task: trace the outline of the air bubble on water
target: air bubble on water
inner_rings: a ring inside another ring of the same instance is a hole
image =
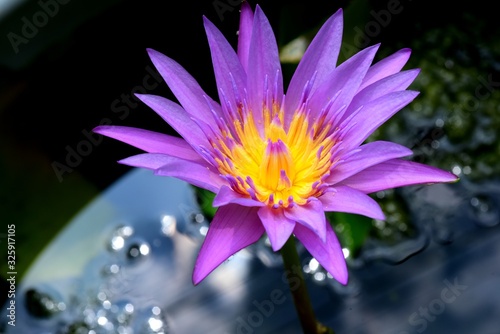
[[[115,275],[119,273],[121,268],[119,267],[121,266],[115,263],[111,263],[113,264],[107,264],[102,268],[101,272],[102,276],[107,277]]]
[[[125,240],[134,234],[134,230],[132,226],[124,225],[120,225],[113,231],[108,242],[108,249],[112,251],[120,251],[125,245]]]
[[[150,247],[148,243],[144,241],[135,241],[130,244],[127,250],[127,260],[132,261],[137,261],[146,258],[150,253]]]
[[[500,221],[499,212],[497,208],[489,196],[483,195],[478,195],[471,198],[470,203],[471,211],[476,223],[481,226],[489,227],[497,225]]]
[[[196,213],[193,218],[194,222],[198,223],[202,223],[206,220],[205,219],[204,215],[200,213]]]
[[[50,318],[66,310],[66,304],[63,299],[59,292],[50,286],[46,285],[42,285],[40,286],[28,289],[25,293],[26,307],[28,311],[33,317],[40,318]]]
[[[177,221],[174,215],[164,215],[161,220],[161,230],[163,234],[170,237],[174,235],[176,231],[177,225]]]
[[[452,167],[452,173],[456,175],[456,176],[460,176],[460,175],[462,172],[462,170],[460,166],[456,165]]]
[[[150,333],[165,334],[170,333],[170,328],[169,321],[165,312],[158,306],[153,306],[145,309],[141,309],[138,315],[137,322],[138,328],[136,328],[139,333]]]
[[[325,281],[326,277],[327,277],[325,273],[323,272],[318,272],[314,273],[313,277],[316,282],[321,282]]]

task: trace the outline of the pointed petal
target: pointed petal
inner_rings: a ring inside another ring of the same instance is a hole
[[[201,145],[205,147],[211,147],[206,137],[199,127],[189,116],[181,106],[163,97],[152,95],[137,94],[136,96],[143,102],[156,112],[160,116],[196,150]]]
[[[216,195],[214,199],[212,204],[214,207],[218,207],[223,206],[229,204],[238,204],[242,206],[255,207],[260,207],[266,205],[261,202],[244,196],[234,191],[228,186],[222,186],[218,193]]]
[[[350,155],[332,169],[330,176],[326,179],[326,183],[332,184],[332,185],[345,179],[369,167],[391,159],[404,157],[411,155],[413,153],[410,149],[396,143],[383,141],[375,141],[363,145],[358,148],[356,153]]]
[[[257,209],[239,206],[240,205],[231,204],[219,208],[210,224],[207,234],[199,253],[194,267],[193,278],[193,282],[195,285],[199,283],[218,266],[232,255],[244,248],[258,241],[264,232],[264,228],[257,214]]]
[[[168,135],[147,130],[123,126],[117,126],[112,125],[108,126],[99,126],[93,129],[93,132],[121,141],[150,153],[161,153],[187,160],[196,161],[200,162],[203,160],[184,139]]]
[[[156,170],[164,166],[169,165],[175,162],[184,163],[188,166],[190,166],[193,164],[199,164],[192,161],[185,160],[180,158],[164,154],[158,153],[143,153],[126,158],[118,161],[121,165],[122,164],[134,167],[144,168],[152,170]]]
[[[212,60],[217,86],[219,90],[219,97],[224,110],[225,103],[221,102],[226,99],[233,111],[237,111],[237,101],[241,101],[244,96],[244,90],[246,83],[246,75],[238,57],[229,43],[219,30],[205,17],[203,17],[206,32],[211,52]],[[225,118],[227,121],[231,120],[230,116]]]
[[[357,93],[346,111],[344,118],[363,105],[367,104],[367,103],[392,92],[401,91],[405,90],[414,80],[421,70],[418,69],[414,69],[412,70],[404,71],[389,76],[374,83]]]
[[[311,88],[313,90],[329,76],[331,75],[336,66],[341,44],[343,28],[343,17],[342,9],[340,9],[326,21],[320,29],[308,47],[293,76],[288,87],[286,97],[287,95],[285,110],[285,124],[288,125],[294,112],[303,103],[300,100],[305,86],[308,81],[315,77],[314,84]]]
[[[133,156],[120,160],[119,163],[134,167],[144,168],[154,170],[156,175],[168,176],[175,177],[199,187],[206,189],[215,193],[217,193],[222,186],[227,185],[227,181],[218,175],[214,168],[208,165],[206,162],[198,163],[163,154],[147,153]]]
[[[393,159],[368,168],[344,180],[339,183],[359,190],[365,193],[371,193],[387,189],[410,185],[421,184],[428,184],[446,182],[456,182],[458,179],[454,174],[431,166],[409,161],[397,159]]]
[[[412,101],[419,93],[414,91],[403,91],[386,94],[382,97],[372,101],[365,105],[351,118],[346,119],[340,126],[340,128],[349,128],[342,139],[346,150],[350,149],[359,145],[365,141],[376,129],[396,113]],[[353,124],[354,122],[355,126],[348,126]]]
[[[292,233],[296,224],[295,221],[289,219],[285,216],[282,208],[275,209],[268,206],[265,206],[259,209],[258,214],[266,231],[270,241],[273,250],[276,251],[281,249]]]
[[[213,106],[218,105],[212,100],[207,95],[192,76],[181,66],[173,60],[159,52],[152,49],[147,49],[149,55],[153,63],[179,102],[190,116],[197,118],[202,119],[208,124],[215,128],[216,126],[212,113],[205,99],[204,95],[211,101]]]
[[[372,66],[371,66],[358,90],[360,91],[369,85],[388,76],[398,72],[402,69],[407,62],[411,54],[411,50],[407,48],[404,48],[385,58],[381,60]]]
[[[179,160],[173,161],[155,170],[155,174],[157,175],[174,177],[180,179],[198,187],[217,193],[221,187],[228,184],[226,180],[222,178],[214,168],[210,166],[198,164],[193,162]]]
[[[270,91],[271,95],[276,95],[275,97],[281,102],[283,91],[283,82],[277,44],[275,37],[269,22],[261,9],[257,4],[254,18],[248,65],[248,72],[252,75],[247,75],[248,87],[248,96],[250,108],[253,112],[254,118],[256,124],[261,124],[263,104],[267,95],[266,88]]]
[[[241,9],[239,29],[238,34],[238,46],[237,53],[244,70],[247,72],[248,66],[248,61],[250,49],[250,43],[252,35],[253,21],[253,12],[250,6],[247,1],[243,1],[241,5]]]
[[[342,284],[347,284],[348,276],[347,267],[340,243],[337,238],[330,225],[331,224],[326,224],[326,241],[322,241],[317,235],[308,228],[296,223],[294,233],[297,238],[305,247],[309,252],[336,280]]]
[[[363,215],[374,219],[385,220],[385,216],[377,202],[369,196],[358,190],[345,186],[335,186],[332,190],[325,193],[319,198],[323,205],[324,210],[327,211],[343,212],[348,213]]]
[[[311,96],[309,106],[312,111],[311,116],[314,118],[326,105],[334,96],[338,95],[332,105],[330,109],[334,113],[350,103],[363,79],[380,45],[375,45],[359,52],[336,68],[326,81],[325,80]]]
[[[315,199],[304,205],[296,205],[291,208],[284,210],[285,217],[301,224],[312,230],[324,242],[326,239],[326,220],[322,204],[319,200]]]

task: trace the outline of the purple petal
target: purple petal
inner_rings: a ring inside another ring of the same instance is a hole
[[[304,205],[296,205],[291,208],[284,210],[285,217],[301,224],[312,230],[324,242],[326,239],[326,221],[324,212],[322,204],[319,200],[315,199]]]
[[[189,116],[181,106],[163,97],[152,95],[137,94],[138,98],[156,112],[160,116],[192,146],[196,149],[201,145],[205,147],[211,147],[205,135],[200,128]]]
[[[203,165],[188,161],[184,161],[179,159],[179,160],[170,162],[166,165],[162,166],[155,170],[155,174],[157,175],[174,177],[180,179],[198,187],[217,193],[221,187],[228,184],[226,180],[220,176],[216,170],[212,167],[207,165]]]
[[[421,184],[428,184],[446,182],[456,182],[458,179],[454,174],[431,166],[409,161],[397,159],[393,159],[368,168],[344,180],[340,183],[359,190],[365,193],[371,193],[387,189],[410,185]]]
[[[357,152],[351,155],[346,158],[332,169],[330,176],[326,179],[326,183],[332,184],[332,185],[345,179],[369,167],[391,159],[412,155],[413,152],[409,149],[396,143],[381,141],[374,141],[361,146],[357,150]]]
[[[124,164],[129,166],[149,169],[154,170],[173,163],[179,161],[182,163],[187,163],[188,165],[195,164],[199,164],[199,162],[188,161],[180,158],[165,154],[157,153],[143,153],[126,158],[118,161],[120,164]],[[205,163],[207,162],[202,162],[202,166]],[[207,168],[207,166],[204,167]]]
[[[322,241],[317,235],[308,228],[296,223],[294,233],[297,238],[305,247],[309,252],[336,280],[342,284],[347,284],[348,276],[347,267],[340,243],[337,238],[330,225],[326,223],[326,241]]]
[[[219,89],[219,97],[224,111],[225,99],[229,104],[231,109],[235,114],[238,108],[237,103],[243,100],[244,94],[244,90],[246,82],[246,75],[238,57],[231,46],[219,30],[204,16],[205,28],[211,52],[216,82]],[[225,119],[230,122],[230,116]]]
[[[381,125],[396,113],[412,101],[419,93],[414,91],[403,91],[399,92],[395,92],[384,95],[384,96],[372,101],[365,105],[351,118],[346,119],[340,126],[340,128],[347,128],[347,131],[342,139],[343,140],[345,149],[350,149],[359,145]]]
[[[196,161],[202,161],[202,159],[184,139],[168,135],[147,130],[123,126],[99,126],[92,130],[94,132],[121,141],[150,153],[161,153],[187,160]]]
[[[194,267],[193,278],[193,282],[195,285],[199,283],[218,266],[232,255],[244,248],[258,241],[264,232],[264,228],[257,214],[257,209],[239,206],[234,204],[230,204],[219,208],[210,224],[207,234],[199,253]]]
[[[359,52],[336,68],[326,81],[325,80],[311,96],[309,106],[312,111],[311,116],[314,118],[328,103],[331,99],[339,93],[332,105],[331,109],[334,113],[350,103],[363,79],[378,49],[379,45],[375,45]]]
[[[397,73],[382,79],[372,84],[356,94],[346,112],[344,118],[356,110],[363,105],[367,104],[367,103],[392,92],[401,91],[405,90],[414,80],[421,70],[418,69],[415,69]]]
[[[283,83],[280,63],[278,49],[275,37],[269,22],[261,9],[257,4],[254,18],[247,72],[252,75],[247,75],[249,104],[254,116],[255,124],[260,124],[262,117],[262,112],[263,104],[266,99],[267,94],[266,87],[269,91],[271,96],[280,99],[276,102],[281,102],[283,91]]]
[[[222,186],[218,193],[216,195],[214,199],[212,204],[214,207],[218,207],[223,206],[229,204],[238,204],[242,206],[255,207],[260,207],[266,205],[261,202],[244,196],[234,191],[228,186]]]
[[[385,216],[377,202],[369,196],[358,190],[345,186],[335,186],[332,190],[325,193],[319,198],[323,205],[324,210],[329,211],[342,212],[363,215],[374,219],[385,220]]]
[[[213,127],[217,127],[209,106],[206,101],[205,97],[211,101],[214,106],[218,105],[212,100],[208,96],[202,89],[193,77],[181,66],[176,62],[163,54],[152,49],[147,49],[149,55],[153,63],[179,102],[187,112],[187,113],[196,118],[202,119]]]
[[[284,123],[288,125],[291,118],[296,109],[302,104],[301,97],[307,82],[315,76],[314,84],[311,87],[312,91],[327,78],[332,72],[335,69],[340,49],[342,37],[343,25],[342,9],[340,9],[326,21],[316,35],[307,49],[294,74],[290,82],[287,92],[285,111],[286,119]]]
[[[253,12],[250,6],[247,1],[243,1],[241,7],[240,21],[238,35],[238,46],[237,53],[238,51],[238,56],[245,72],[247,72],[248,66],[248,61],[250,49],[250,44],[252,36],[253,22]]]
[[[404,66],[408,60],[412,51],[408,48],[404,48],[385,58],[381,60],[372,66],[368,71],[363,81],[358,90],[359,91],[363,89],[369,85],[388,76],[396,73],[400,71]]]
[[[292,233],[296,224],[295,221],[288,219],[284,214],[284,209],[280,208],[275,209],[268,206],[265,206],[259,209],[258,214],[266,231],[270,241],[272,247],[274,251],[281,249]]]

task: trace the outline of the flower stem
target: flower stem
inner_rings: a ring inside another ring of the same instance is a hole
[[[294,237],[291,236],[281,250],[287,279],[293,299],[296,310],[297,311],[302,328],[305,334],[334,334],[333,330],[326,327],[317,320],[311,303],[302,271],[300,260],[296,247]]]

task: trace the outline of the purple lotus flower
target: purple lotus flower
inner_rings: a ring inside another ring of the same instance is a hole
[[[418,92],[406,90],[420,70],[401,70],[409,58],[410,50],[403,49],[372,65],[378,45],[364,49],[340,65],[336,65],[341,43],[343,21],[341,9],[327,20],[315,37],[300,62],[285,94],[276,40],[269,22],[259,6],[253,11],[246,1],[242,3],[237,53],[218,30],[207,18],[203,18],[211,52],[220,103],[210,98],[192,77],[177,62],[154,50],[148,50],[152,61],[181,105],[155,95],[136,95],[178,132],[181,138],[140,129],[121,126],[99,126],[93,131],[132,145],[147,152],[121,160],[122,164],[151,169],[158,175],[175,177],[216,193],[213,205],[218,207],[198,256],[194,269],[193,281],[196,285],[230,256],[257,241],[266,233],[274,251],[278,251],[293,234],[331,275],[342,284],[347,284],[347,268],[341,247],[330,225],[325,218],[325,210],[358,214],[377,219],[385,219],[380,207],[368,194],[405,185],[457,181],[456,175],[436,168],[402,159],[412,154],[411,150],[395,143],[383,141],[363,143],[371,133],[416,97]]]

